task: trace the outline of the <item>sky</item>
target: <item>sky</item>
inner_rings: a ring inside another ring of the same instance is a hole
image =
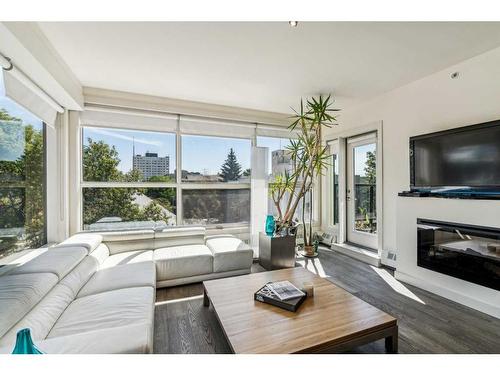
[[[355,163],[355,175],[364,176],[362,177],[366,176],[365,167],[366,167],[367,155],[368,152],[374,152],[376,148],[376,144],[375,143],[371,143],[371,144],[364,145],[356,147],[354,153]]]
[[[135,154],[143,155],[147,152],[158,153],[159,157],[170,156],[170,174],[175,171],[175,134],[171,133],[147,132],[141,131],[95,128],[88,127],[83,129],[84,144],[88,145],[88,137],[95,141],[101,140],[115,147],[119,154],[120,160],[119,169],[124,172],[128,172],[132,166],[133,145],[135,142]],[[245,139],[240,139],[200,136],[182,135],[182,169],[212,175],[218,174],[222,165],[226,159],[230,149],[233,148],[243,171],[250,167],[251,140]]]

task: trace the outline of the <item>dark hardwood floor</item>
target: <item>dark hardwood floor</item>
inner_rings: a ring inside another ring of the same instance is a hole
[[[397,318],[399,326],[399,353],[500,353],[500,320],[415,287],[400,283],[392,277],[392,272],[384,268],[378,269],[343,255],[327,250],[320,250],[320,256],[314,260],[299,260],[298,263],[362,299]],[[157,290],[157,304],[155,314],[155,333],[154,348],[156,353],[229,353],[229,347],[212,309],[203,307],[203,292],[202,283],[161,289]],[[349,353],[385,353],[384,342],[381,340],[358,348]],[[259,272],[264,270],[255,263],[251,272]]]

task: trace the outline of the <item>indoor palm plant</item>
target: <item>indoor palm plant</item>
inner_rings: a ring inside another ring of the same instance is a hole
[[[326,98],[321,96],[312,98],[304,103],[301,99],[300,111],[296,111],[289,129],[298,133],[296,139],[291,139],[286,149],[291,161],[291,171],[276,175],[270,186],[270,194],[277,210],[276,227],[276,233],[289,232],[289,228],[295,227],[298,221],[294,216],[298,207],[302,203],[303,210],[302,219],[304,227],[304,244],[306,252],[313,253],[312,204],[309,215],[309,223],[305,223],[304,211],[306,194],[312,195],[312,186],[317,177],[323,174],[327,167],[329,155],[327,146],[322,143],[322,135],[324,128],[336,125],[336,118],[334,114],[338,109],[331,108],[334,101],[330,94]]]

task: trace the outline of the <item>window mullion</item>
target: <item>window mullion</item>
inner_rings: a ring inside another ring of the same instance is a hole
[[[180,127],[180,115],[177,116],[176,141],[176,222],[177,226],[182,225],[183,219],[182,193],[182,189],[181,185],[182,179],[182,145]]]

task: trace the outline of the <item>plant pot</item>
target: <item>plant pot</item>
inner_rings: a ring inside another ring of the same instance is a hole
[[[295,267],[295,252],[296,240],[295,236],[288,235],[286,236],[267,236],[264,232],[259,232],[259,262],[266,270],[270,270]]]
[[[304,246],[304,251],[306,256],[310,256],[311,257],[315,255],[315,251],[314,246]]]

